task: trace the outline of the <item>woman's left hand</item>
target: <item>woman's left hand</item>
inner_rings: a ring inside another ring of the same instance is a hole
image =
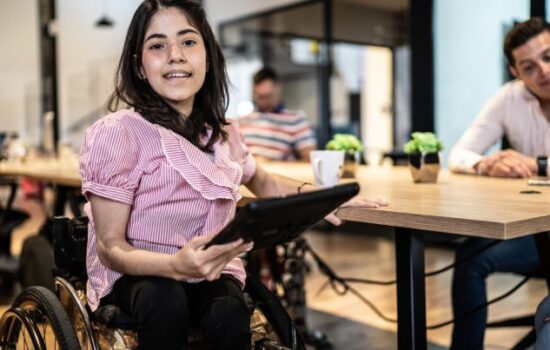
[[[363,197],[354,197],[340,206],[340,207],[325,217],[325,219],[331,223],[336,226],[342,224],[342,220],[336,216],[336,212],[341,208],[348,207],[355,207],[376,208],[388,206],[388,202],[384,199],[379,199],[369,200]]]

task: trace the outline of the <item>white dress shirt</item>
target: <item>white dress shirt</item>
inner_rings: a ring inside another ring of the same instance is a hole
[[[543,114],[538,100],[525,86],[521,80],[516,80],[507,83],[501,87],[497,93],[482,109],[471,126],[466,131],[450,152],[449,165],[451,171],[466,173],[475,173],[474,165],[480,161],[487,150],[506,135],[513,149],[527,156],[534,157],[545,155],[550,155],[550,122]]]

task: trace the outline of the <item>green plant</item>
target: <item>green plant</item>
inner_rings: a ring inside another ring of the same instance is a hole
[[[404,149],[405,153],[414,153],[418,152],[423,153],[432,153],[441,151],[443,149],[443,145],[441,141],[437,137],[434,133],[430,132],[415,132],[411,134],[411,140],[405,144]]]
[[[331,140],[326,144],[325,148],[328,150],[343,150],[349,153],[353,153],[358,151],[362,151],[363,147],[361,141],[355,136],[351,134],[335,134]]]

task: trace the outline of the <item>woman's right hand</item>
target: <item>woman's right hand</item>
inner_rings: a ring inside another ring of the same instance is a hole
[[[171,263],[174,274],[173,278],[177,280],[183,280],[190,277],[196,277],[205,279],[211,281],[219,278],[223,270],[228,263],[235,258],[252,249],[253,243],[245,243],[240,239],[236,241],[224,244],[217,245],[213,245],[206,249],[203,248],[213,237],[196,237],[191,240],[181,249],[172,256]]]

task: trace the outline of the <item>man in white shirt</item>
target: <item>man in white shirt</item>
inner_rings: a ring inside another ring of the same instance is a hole
[[[449,161],[451,170],[455,172],[471,173],[489,176],[523,178],[535,175],[545,176],[549,175],[548,160],[550,153],[550,27],[542,19],[534,18],[517,25],[507,34],[504,44],[504,51],[509,63],[509,67],[516,80],[506,83],[484,107],[476,118],[473,124],[464,134],[451,151]],[[504,272],[527,273],[535,271],[540,263],[533,237],[524,237],[495,244],[493,240],[478,238],[469,238],[457,251],[456,259],[461,260],[474,254],[474,257],[458,265],[454,270],[452,297],[454,315],[457,319],[453,329],[451,350],[482,350],[487,318],[487,308],[483,308],[463,318],[459,315],[467,314],[477,307],[487,302],[486,279],[493,272]],[[482,155],[501,139],[506,136],[512,148],[487,156]]]

